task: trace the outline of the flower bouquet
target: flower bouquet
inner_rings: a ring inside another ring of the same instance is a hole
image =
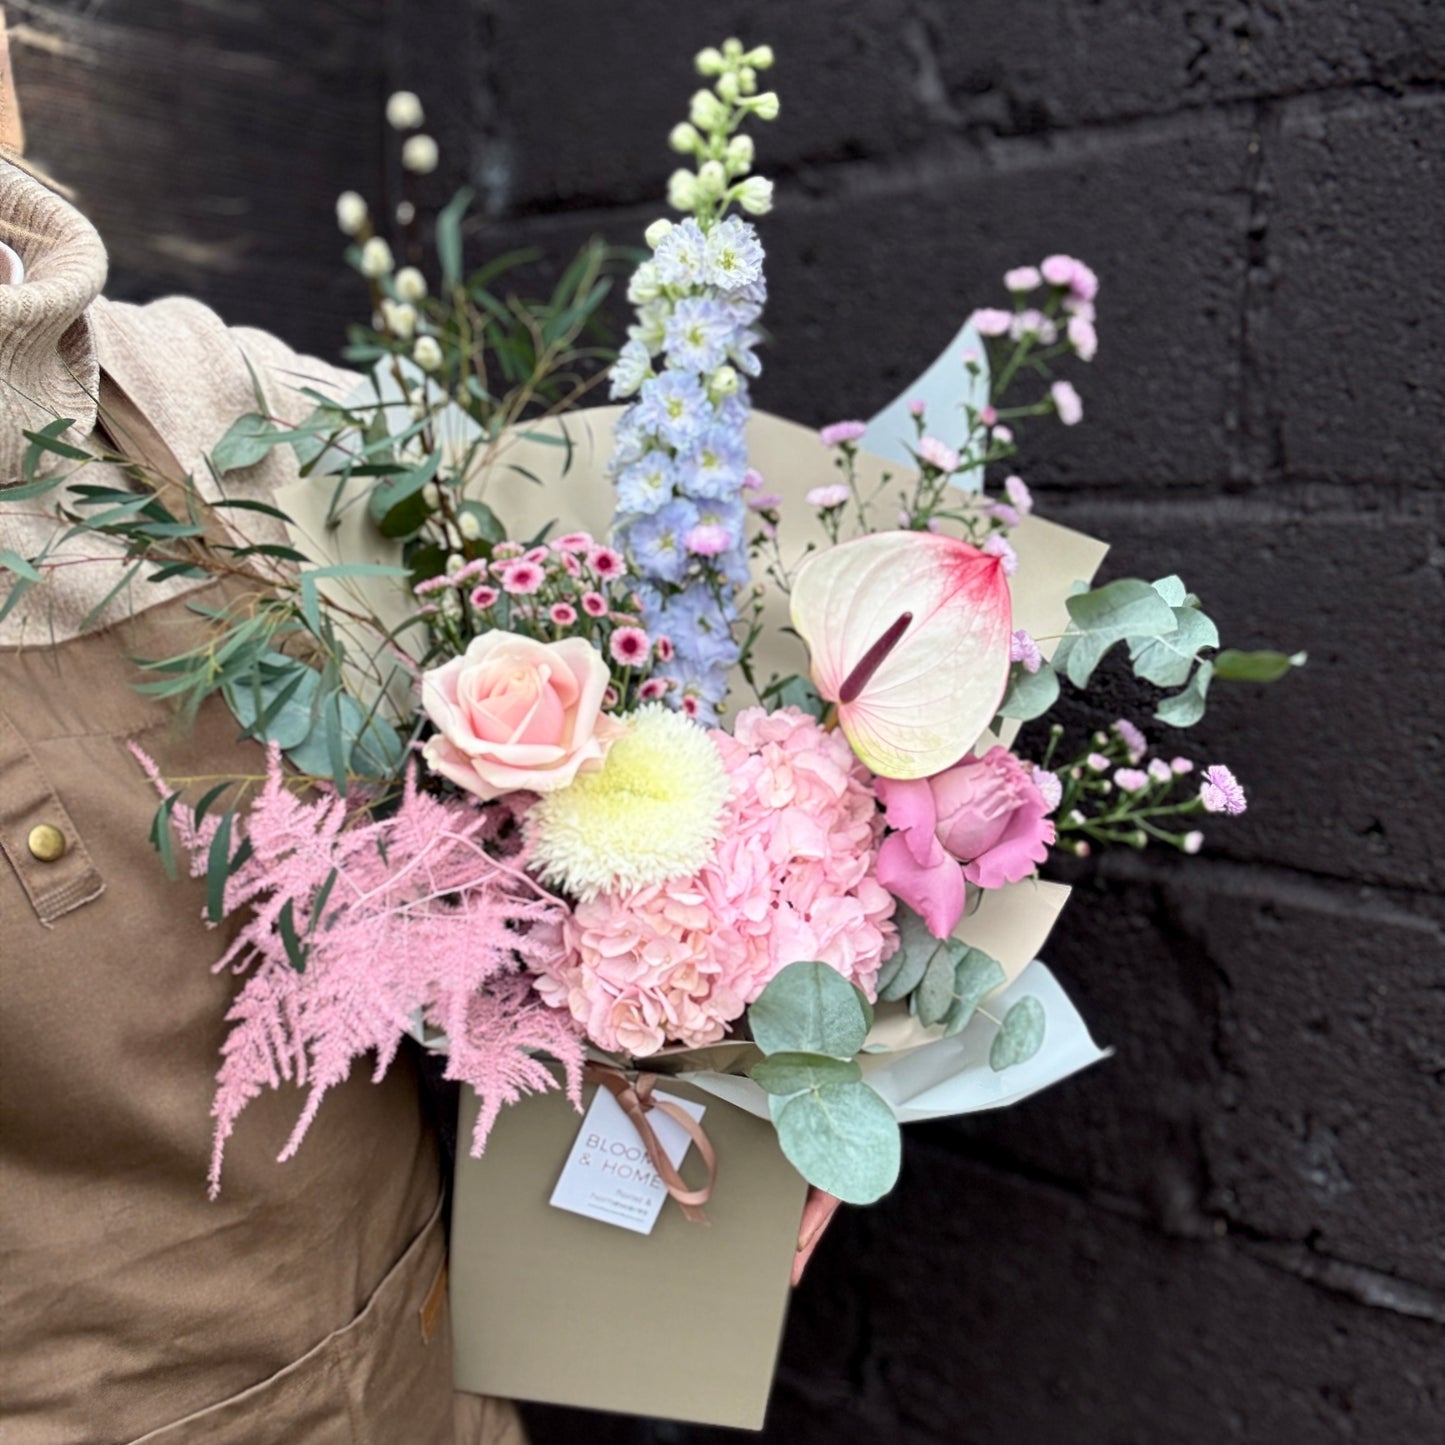
[[[337,208],[374,310],[347,353],[367,374],[341,403],[305,387],[286,402],[261,395],[211,452],[219,501],[191,488],[192,518],[85,486],[65,418],[32,435],[28,489],[70,488],[73,526],[119,536],[147,576],[222,578],[202,647],[143,664],[143,687],[193,707],[217,692],[269,754],[266,775],[196,790],[151,768],[161,799],[152,841],[174,867],[176,838],[208,888],[208,916],[244,920],[217,965],[243,975],[219,1072],[211,1190],[221,1188],[225,1145],[250,1099],[288,1082],[308,1091],[286,1158],[361,1056],[383,1075],[409,1036],[446,1055],[446,1074],[467,1086],[453,1256],[461,1384],[489,1391],[755,1426],[764,1409],[805,1186],[868,1204],[897,1181],[901,1123],[1010,1104],[1103,1057],[1039,954],[1068,892],[1036,876],[1052,852],[1156,843],[1197,852],[1204,817],[1243,812],[1246,795],[1226,767],[1155,754],[1133,721],[1069,742],[1062,724],[1017,734],[1117,659],[1159,694],[1153,717],[1177,729],[1201,718],[1212,681],[1270,682],[1303,658],[1231,651],[1180,577],[1090,584],[1104,546],[1039,518],[1015,466],[1015,428],[1033,416],[1078,423],[1083,403],[1061,372],[1094,356],[1098,278],[1062,254],[1006,274],[1007,308],[977,310],[939,362],[873,422],[842,421],[815,433],[750,406],[766,291],[758,218],[773,204],[745,125],[777,116],[778,97],[759,87],[773,55],[732,42],[696,57],[705,82],[669,142],[686,160],[626,287],[636,318],[619,353],[602,350],[598,317],[619,258],[589,245],[547,299],[496,294],[512,258],[463,270],[464,194],[436,217],[434,275],[402,265],[353,192]],[[688,1369],[665,1381],[650,1361],[619,1361],[597,1324],[641,1269],[665,1272],[697,1306]],[[279,445],[295,449],[303,478],[270,501],[242,500],[226,481]],[[388,106],[411,173],[436,165],[415,96]],[[45,557],[7,559],[18,594],[43,579]],[[415,210],[404,203],[399,246],[420,260]],[[580,405],[605,379],[614,405]]]

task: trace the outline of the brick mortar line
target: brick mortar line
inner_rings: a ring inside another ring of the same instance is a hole
[[[936,1124],[929,1133],[914,1132],[915,1145],[948,1159],[959,1160],[990,1174],[1069,1199],[1088,1209],[1102,1211],[1157,1238],[1181,1245],[1225,1245],[1255,1262],[1367,1307],[1445,1327],[1445,1290],[1318,1250],[1303,1239],[1272,1236],[1224,1213],[1205,1215],[1201,1206],[1198,1230],[1172,1229],[1163,1226],[1134,1200],[1102,1192],[1038,1168],[1019,1166],[972,1152],[967,1146],[955,1147],[939,1136]]]
[[[1344,481],[1296,476],[1249,482],[1243,489],[1225,478],[1175,483],[1048,481],[1030,482],[1035,496],[1041,499],[1040,515],[1047,515],[1046,505],[1062,501],[1067,505],[1079,502],[1104,511],[1157,513],[1160,503],[1169,504],[1176,514],[1195,511],[1199,519],[1266,514],[1279,521],[1330,520],[1388,524],[1399,519],[1385,504],[1392,499],[1406,504],[1428,499],[1438,507],[1445,506],[1440,479],[1386,480],[1357,479]],[[1374,505],[1360,506],[1361,489],[1367,489]],[[1089,439],[1086,435],[1080,439],[1085,451]]]
[[[1423,109],[1445,104],[1445,95],[1424,82],[1387,88],[1377,83],[1359,82],[1335,87],[1242,98],[1167,112],[1089,122],[1045,132],[969,139],[956,133],[889,155],[811,160],[805,156],[770,167],[780,201],[790,209],[823,210],[849,201],[915,192],[948,180],[998,177],[1064,161],[1106,154],[1119,145],[1146,144],[1210,134],[1244,133],[1263,108],[1286,124],[1298,115],[1319,114],[1340,97],[1354,96],[1361,113],[1392,105]],[[595,197],[576,207],[548,208],[545,202],[530,203],[501,218],[505,223],[568,226],[608,217],[637,222],[639,230],[665,208],[659,166],[656,196],[605,203]],[[810,182],[842,176],[844,185],[821,187],[799,182],[803,176]],[[1348,107],[1337,106],[1330,115],[1350,114]]]
[[[1130,853],[1113,852],[1101,854],[1097,866],[1098,875],[1108,881],[1179,886],[1195,890],[1213,874],[1215,886],[1239,896],[1284,902],[1322,913],[1342,915],[1427,932],[1445,942],[1445,924],[1406,907],[1403,900],[1439,905],[1445,902],[1445,894],[1434,888],[1395,883],[1378,883],[1343,875],[1335,875],[1288,865],[1220,857],[1191,858],[1188,873],[1148,862],[1147,858]],[[1361,902],[1360,892],[1377,895]]]

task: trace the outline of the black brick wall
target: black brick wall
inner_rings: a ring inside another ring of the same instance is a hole
[[[876,409],[950,337],[965,309],[995,296],[1002,269],[1060,248],[1085,256],[1102,276],[1100,357],[1077,377],[1089,411],[1081,428],[1030,431],[1024,471],[1048,514],[1112,539],[1111,574],[1183,572],[1235,644],[1307,647],[1310,667],[1268,693],[1220,690],[1192,750],[1233,764],[1251,786],[1253,810],[1196,858],[1112,856],[1072,870],[1079,892],[1048,952],[1114,1060],[1014,1111],[911,1132],[903,1187],[879,1208],[839,1219],[795,1301],[767,1440],[807,1442],[1379,1442],[1439,1439],[1445,1414],[1445,932],[1440,835],[1441,441],[1444,419],[1445,8],[1426,0],[1155,0],[798,0],[694,6],[655,0],[322,0],[309,4],[56,3],[9,6],[33,155],[72,182],[114,248],[113,295],[144,297],[180,287],[309,348],[333,353],[360,292],[337,268],[330,198],[346,184],[371,193],[392,170],[376,120],[386,92],[403,83],[422,92],[446,151],[436,199],[465,178],[486,198],[488,248],[535,242],[560,258],[587,233],[636,244],[672,162],[662,140],[693,86],[689,55],[730,31],[775,44],[785,117],[761,135],[761,170],[780,179],[778,211],[765,222],[774,305],[760,404],[812,424]],[[725,1433],[536,1410],[537,1442],[711,1442]],[[639,1324],[636,1344],[673,1369],[668,1337]],[[1121,693],[1074,717],[1103,722],[1127,699]]]

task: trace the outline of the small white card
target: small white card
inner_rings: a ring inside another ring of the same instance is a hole
[[[650,1234],[668,1195],[633,1124],[608,1089],[598,1087],[550,1200],[552,1206],[639,1233]],[[687,1130],[659,1109],[652,1109],[647,1118],[673,1168],[679,1168],[692,1142]],[[657,1090],[652,1098],[675,1105],[699,1122],[707,1107]]]

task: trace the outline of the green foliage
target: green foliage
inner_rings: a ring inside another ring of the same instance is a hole
[[[1058,699],[1060,690],[1057,674],[1048,662],[1041,662],[1037,671],[1030,674],[1021,662],[1013,664],[1010,671],[1008,688],[999,707],[999,717],[1029,721],[1044,715]]]
[[[954,938],[936,939],[918,915],[900,902],[895,916],[900,938],[899,948],[881,972],[878,996],[881,1002],[908,999],[913,1013],[924,1026],[944,1025],[945,1036],[953,1036],[968,1024],[982,999],[1007,981],[1001,965],[989,955]]]
[[[769,983],[747,1012],[753,1038],[764,1053],[815,1053],[837,1058],[851,1058],[860,1051],[872,1022],[872,1011],[861,991],[825,963],[800,960],[784,968]]]
[[[1285,676],[1293,669],[1305,665],[1308,655],[1300,651],[1291,655],[1273,651],[1241,651],[1226,648],[1214,658],[1214,676],[1222,681],[1239,681],[1257,683],[1271,683]]]
[[[246,469],[259,463],[282,438],[282,432],[265,416],[258,413],[246,413],[236,419],[212,449],[209,458],[217,473],[223,475],[231,471]]]
[[[1187,686],[1175,695],[1162,699],[1156,709],[1155,718],[1169,725],[1183,728],[1195,725],[1204,716],[1206,705],[1206,696],[1215,667],[1210,661],[1201,661],[1196,668]]]
[[[861,1079],[861,1069],[855,1060],[833,1058],[829,1056],[809,1053],[790,1052],[773,1054],[752,1068],[751,1077],[770,1094],[789,1095],[835,1083],[851,1083]]]
[[[1046,1032],[1046,1017],[1044,1008],[1036,997],[1026,996],[1015,1003],[1005,1016],[1002,1025],[991,1046],[989,1059],[992,1069],[1000,1071],[1025,1062],[1036,1054],[1041,1046]]]
[[[808,1182],[848,1203],[861,1205],[873,1203],[890,1191],[897,1180],[901,1165],[901,1131],[889,1105],[865,1083],[827,1083],[789,1097],[774,1117],[782,1151]]]
[[[1153,586],[1138,579],[1120,579],[1103,587],[1068,598],[1066,604],[1076,634],[1067,653],[1066,668],[1069,679],[1077,687],[1086,687],[1094,670],[1109,650],[1119,642],[1153,639],[1175,631],[1177,626],[1173,608]]]
[[[861,991],[829,967],[816,961],[790,964],[772,979],[747,1014],[753,1038],[767,1057],[750,1070],[752,1079],[770,1095],[770,1109],[784,1153],[809,1182],[851,1203],[871,1203],[889,1190],[896,1180],[901,1158],[901,1132],[890,1107],[864,1080],[856,1058],[872,1023],[872,1011]]]
[[[1155,719],[1178,728],[1192,726],[1204,716],[1208,691],[1212,678],[1271,683],[1306,661],[1303,653],[1221,651],[1211,660],[1204,655],[1219,648],[1218,629],[1180,577],[1172,575],[1149,584],[1137,579],[1122,579],[1092,591],[1080,588],[1066,601],[1073,626],[1057,647],[1053,662],[1079,688],[1085,687],[1107,652],[1120,641],[1127,643],[1133,675],[1158,687],[1180,689],[1158,703]],[[1000,714],[1016,717],[1007,700]]]
[[[827,706],[810,680],[798,675],[791,675],[783,679],[775,679],[761,694],[762,700],[769,708],[796,707],[819,721],[825,716]]]

